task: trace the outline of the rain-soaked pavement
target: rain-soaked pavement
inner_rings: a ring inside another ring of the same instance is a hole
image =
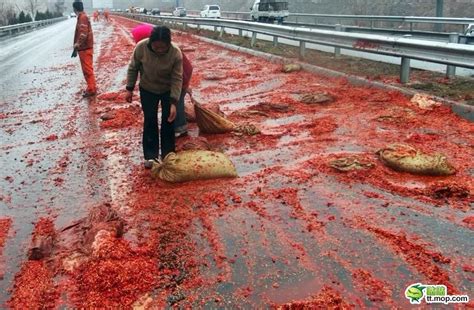
[[[85,87],[77,59],[70,59],[74,19],[4,41],[1,49],[0,146],[0,247],[4,243],[1,261],[1,303],[13,308],[74,307],[132,307],[159,308],[171,305],[187,307],[328,307],[408,307],[404,289],[412,283],[445,284],[451,294],[468,294],[473,291],[474,253],[473,181],[474,125],[450,112],[448,108],[420,109],[399,93],[353,86],[344,81],[302,72],[283,74],[279,65],[221,48],[177,32],[173,37],[195,66],[192,84],[196,98],[208,107],[217,107],[236,123],[254,123],[262,133],[251,137],[234,134],[200,135],[195,123],[190,123],[190,136],[178,141],[178,150],[199,145],[226,153],[234,163],[239,175],[238,179],[202,181],[174,185],[155,180],[141,166],[141,113],[137,96],[131,105],[123,100],[126,67],[134,46],[129,34],[136,22],[117,18],[110,23],[94,23],[96,72],[100,95],[95,99],[83,100],[79,92]],[[375,151],[391,143],[407,143],[426,152],[443,152],[458,170],[450,177],[423,177],[392,171],[380,163]],[[353,156],[372,165],[371,169],[339,172],[329,166],[329,161]],[[324,92],[334,98],[332,103],[309,105],[302,102],[302,94]],[[99,118],[106,112],[116,116],[104,122]]]

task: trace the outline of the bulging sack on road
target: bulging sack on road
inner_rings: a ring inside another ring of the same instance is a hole
[[[378,151],[377,153],[382,162],[387,166],[395,170],[416,174],[438,176],[450,175],[455,174],[456,170],[448,161],[445,155],[439,153],[431,155],[425,154],[409,145],[401,144],[392,144]]]
[[[260,129],[253,124],[249,123],[247,123],[235,127],[235,133],[238,135],[246,135],[251,136],[256,135],[261,133]]]
[[[329,163],[330,167],[342,172],[345,172],[357,170],[365,170],[373,168],[374,166],[372,163],[366,160],[357,158],[353,156],[349,156],[331,160]]]
[[[234,123],[228,120],[224,117],[208,109],[204,108],[199,104],[195,102],[194,105],[195,110],[196,122],[201,133],[205,133],[212,134],[225,133],[233,131],[235,127],[236,127]]]
[[[441,103],[437,101],[431,96],[426,94],[422,94],[418,93],[419,94],[416,94],[412,97],[411,102],[420,108],[426,110],[431,110],[434,108],[442,105]]]
[[[287,73],[296,72],[301,70],[302,68],[300,64],[285,64],[284,66],[283,64],[282,72]]]
[[[330,103],[334,101],[334,97],[329,94],[325,93],[308,93],[303,95],[302,95],[300,100],[304,103],[309,104],[326,104]]]
[[[217,152],[202,150],[191,150],[178,153],[171,153],[167,155],[162,163],[154,165],[152,169],[152,176],[168,182],[175,183],[196,180],[200,180],[222,178],[233,178],[238,176],[234,165],[225,154]]]

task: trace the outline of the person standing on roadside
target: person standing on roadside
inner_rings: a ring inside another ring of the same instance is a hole
[[[98,22],[99,20],[99,13],[96,9],[93,13],[93,20],[94,22]]]
[[[72,5],[77,16],[77,20],[74,39],[74,50],[73,57],[79,56],[83,74],[87,83],[87,89],[83,93],[83,97],[88,97],[95,96],[97,92],[93,66],[93,34],[91,24],[87,15],[84,11],[83,3],[79,1],[75,1]]]
[[[161,138],[161,158],[163,159],[170,153],[175,151],[174,121],[176,117],[176,107],[181,94],[183,75],[183,59],[181,51],[171,40],[171,30],[165,26],[155,26],[149,38],[140,41],[135,48],[127,71],[126,102],[132,102],[133,93],[138,76],[140,74],[139,90],[142,108],[144,115],[144,123],[142,143],[145,161],[144,165],[148,170],[152,167],[154,162],[160,162],[159,146]],[[161,128],[158,132],[158,106],[160,102],[162,107]]]

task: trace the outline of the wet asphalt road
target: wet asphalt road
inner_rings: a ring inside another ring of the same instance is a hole
[[[7,240],[4,253],[7,262],[4,278],[0,283],[0,304],[4,302],[13,277],[25,257],[34,223],[42,216],[56,216],[59,226],[81,217],[85,211],[84,206],[109,196],[108,189],[98,182],[102,167],[95,161],[91,161],[89,152],[81,152],[85,145],[91,153],[96,145],[85,139],[83,134],[92,135],[97,131],[97,118],[90,114],[87,100],[83,100],[80,93],[85,87],[78,58],[71,59],[75,20],[71,19],[51,26],[1,41],[0,53],[0,86],[0,113],[9,114],[8,118],[0,120],[0,164],[1,168],[0,195],[4,198],[0,202],[1,215],[13,218],[14,237]],[[97,143],[102,138],[98,134]]]

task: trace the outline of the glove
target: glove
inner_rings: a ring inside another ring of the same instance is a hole
[[[73,58],[77,57],[78,53],[77,49],[75,47],[71,56],[71,58]]]

